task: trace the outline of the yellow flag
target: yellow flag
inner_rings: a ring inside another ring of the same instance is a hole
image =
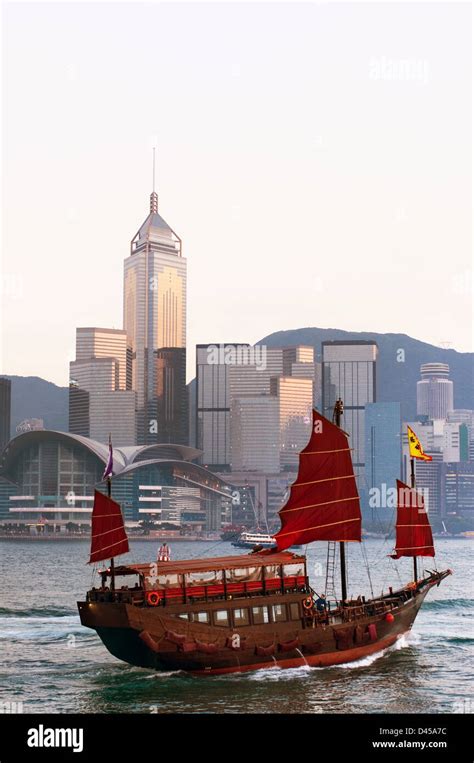
[[[419,459],[427,461],[432,461],[432,457],[428,455],[424,454],[422,446],[420,441],[412,429],[408,425],[408,433],[409,451],[410,457]]]

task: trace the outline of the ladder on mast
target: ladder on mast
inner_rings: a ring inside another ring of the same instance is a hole
[[[337,601],[335,586],[336,555],[336,542],[331,540],[328,544],[327,555],[326,570],[325,593],[326,600],[333,599]]]

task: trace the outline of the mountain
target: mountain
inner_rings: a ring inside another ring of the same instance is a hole
[[[374,340],[378,346],[377,375],[377,402],[401,402],[403,420],[409,420],[416,417],[416,384],[420,377],[420,365],[429,362],[446,362],[450,368],[450,377],[454,384],[454,400],[455,408],[463,408],[474,409],[474,353],[461,353],[454,350],[441,348],[418,340],[403,334],[381,334],[373,332],[350,332],[337,329],[325,329],[312,327],[276,332],[261,339],[257,344],[265,344],[270,347],[282,347],[300,344],[314,347],[317,360],[321,361],[321,342],[333,340]]]
[[[16,426],[23,420],[27,418],[43,418],[45,429],[68,431],[68,388],[58,386],[39,377],[8,376],[12,383],[11,390],[11,437],[16,435]]]
[[[372,340],[377,343],[379,350],[377,365],[377,401],[401,401],[404,421],[416,417],[416,382],[420,379],[419,366],[427,362],[442,362],[450,365],[450,377],[454,383],[454,395],[455,407],[474,409],[474,353],[460,353],[451,349],[445,349],[425,343],[403,334],[380,334],[372,332],[350,332],[336,329],[306,328],[275,332],[261,340],[257,344],[265,344],[270,347],[280,347],[300,344],[314,347],[317,359],[321,361],[321,342],[328,340]],[[39,377],[8,376],[12,381],[12,415],[11,430],[14,437],[16,425],[25,418],[44,418],[44,428],[68,431],[68,387],[60,387]],[[196,384],[194,379],[189,385]]]

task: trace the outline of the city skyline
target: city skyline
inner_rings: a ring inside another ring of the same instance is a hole
[[[5,374],[39,375],[65,387],[77,326],[123,327],[121,314],[122,266],[136,219],[143,219],[151,186],[151,146],[157,144],[157,188],[163,213],[180,232],[189,269],[188,380],[193,377],[195,344],[222,341],[255,342],[273,331],[308,326],[404,333],[436,345],[449,340],[458,351],[470,351],[472,303],[469,224],[470,134],[467,7],[439,7],[435,15],[426,8],[387,7],[381,15],[375,7],[310,6],[226,7],[196,6],[188,11],[203,35],[183,31],[187,56],[178,55],[172,42],[179,25],[179,11],[166,5],[116,9],[116,39],[99,45],[111,7],[50,8],[41,4],[33,8],[9,7],[6,14],[5,161],[5,184],[0,371]],[[158,77],[161,97],[146,106],[140,125],[124,115],[124,108],[143,101],[152,77]],[[79,43],[90,21],[93,12],[96,32],[85,60]],[[35,127],[34,141],[28,140],[26,113],[41,106],[42,118]],[[17,232],[24,226],[25,188],[28,199],[28,221],[35,233],[31,246]],[[49,54],[42,58],[34,30],[42,22]],[[157,22],[164,31],[161,50],[148,45]],[[123,63],[118,54],[126,39],[136,60]],[[22,64],[26,47],[38,61],[35,70]],[[260,31],[267,26],[269,12],[273,21],[260,56]],[[351,39],[341,31],[353,24],[360,33]],[[139,24],[144,38],[139,45],[131,31]],[[20,102],[16,94],[26,91],[32,98]],[[220,35],[210,34],[217,23]]]

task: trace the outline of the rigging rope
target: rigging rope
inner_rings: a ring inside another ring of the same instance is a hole
[[[220,540],[205,549],[204,548],[204,553],[210,552],[211,551],[215,548],[224,543],[228,543],[228,541],[223,541],[225,540],[221,539]],[[199,558],[203,555],[203,551],[199,552],[193,556],[192,556],[187,557],[191,560],[192,559]]]
[[[364,563],[365,563],[368,579],[372,598],[374,598],[374,594],[371,576],[370,571],[369,561],[368,559],[367,550],[363,541],[361,544],[361,551]]]

